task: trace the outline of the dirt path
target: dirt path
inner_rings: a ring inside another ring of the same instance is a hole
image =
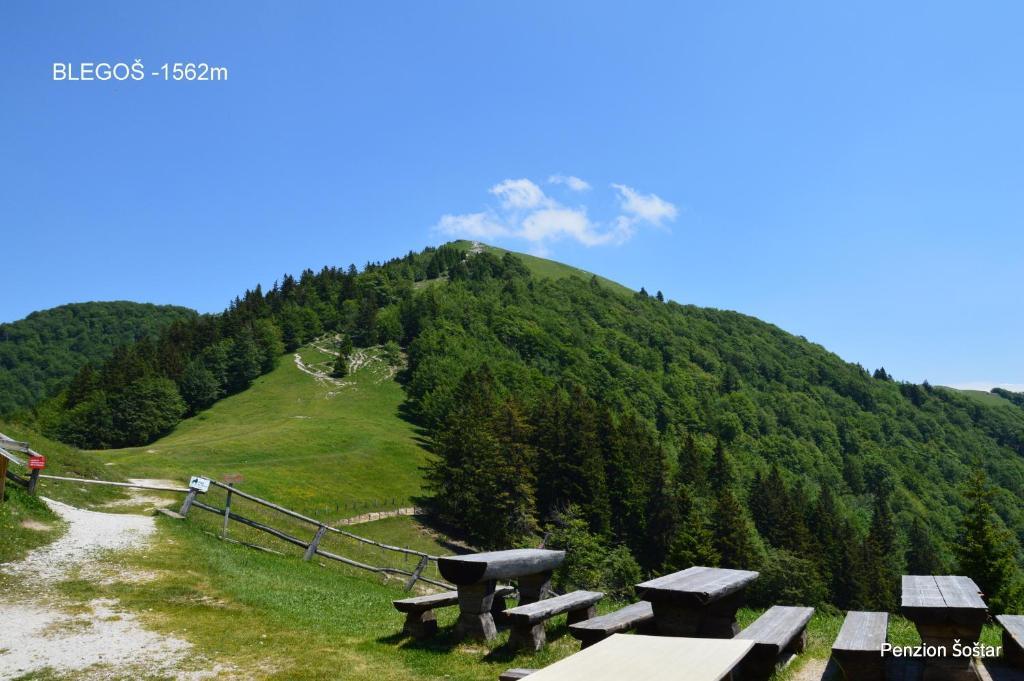
[[[371,522],[387,518],[402,516],[411,516],[419,514],[421,510],[414,507],[404,507],[399,509],[377,512],[371,512],[339,520],[337,524],[347,526]]]
[[[49,507],[68,524],[67,532],[53,543],[33,550],[22,560],[0,566],[0,572],[12,576],[19,589],[10,591],[15,595],[0,603],[0,681],[45,671],[77,678],[135,678],[158,675],[181,679],[207,678],[218,673],[179,671],[192,649],[188,641],[148,631],[132,613],[122,610],[115,599],[100,598],[83,603],[65,603],[49,586],[73,576],[90,579],[105,573],[105,552],[130,550],[144,547],[156,529],[153,517],[127,514],[110,514],[78,509],[63,503],[43,498]],[[119,579],[145,579],[145,575],[129,574],[119,574]]]

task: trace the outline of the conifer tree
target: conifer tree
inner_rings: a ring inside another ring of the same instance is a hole
[[[920,517],[915,516],[908,531],[907,573],[914,575],[927,575],[946,574],[946,570],[938,547],[932,534]]]
[[[963,530],[956,548],[960,572],[973,578],[985,595],[986,600],[993,612],[1000,613],[1011,611],[1023,605],[1021,575],[1016,563],[1017,541],[1003,525],[992,505],[992,491],[983,472],[979,469],[969,480],[965,493],[970,505],[963,522]]]
[[[902,562],[897,554],[897,535],[894,521],[888,499],[878,493],[868,536],[864,544],[864,578],[868,592],[867,596],[872,607],[882,610],[896,610]]]
[[[684,486],[677,490],[677,504],[682,520],[672,541],[665,569],[671,571],[679,570],[694,566],[717,566],[722,559],[715,547],[715,536],[702,499],[692,496],[689,490]]]
[[[713,521],[713,527],[715,548],[720,556],[720,563],[722,567],[741,569],[755,569],[760,563],[758,547],[754,539],[754,532],[742,506],[730,488],[726,487],[718,493]]]
[[[735,480],[735,475],[731,463],[721,440],[716,440],[713,465],[710,475],[710,481],[713,491],[717,492],[732,485]]]
[[[697,446],[696,440],[691,432],[687,432],[684,438],[682,446],[677,455],[676,482],[680,485],[690,485],[696,490],[702,490],[706,487],[708,474],[706,463]]]

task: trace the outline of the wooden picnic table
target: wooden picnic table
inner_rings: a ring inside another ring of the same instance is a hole
[[[639,635],[615,634],[603,640],[528,676],[528,681],[721,681],[728,678],[752,648],[753,641],[691,638],[686,639]]]
[[[903,575],[902,580],[902,613],[915,624],[924,645],[935,649],[939,654],[926,656],[923,661],[925,665],[923,681],[965,681],[977,678],[972,658],[954,656],[954,642],[958,640],[960,646],[972,646],[978,641],[982,627],[987,619],[987,607],[975,582],[966,576],[931,576]]]
[[[746,588],[759,576],[758,572],[741,570],[695,566],[681,571],[660,577],[637,585],[639,597],[652,603],[655,625],[659,634],[671,636],[702,636],[712,638],[731,638],[741,631],[736,620],[736,612],[744,601]]]
[[[541,549],[514,549],[438,558],[438,566],[442,576],[457,586],[460,613],[456,629],[461,636],[489,641],[496,637],[497,631],[491,611],[497,580],[516,580],[519,593],[519,606],[539,601],[549,587],[552,573],[564,560],[566,552]]]

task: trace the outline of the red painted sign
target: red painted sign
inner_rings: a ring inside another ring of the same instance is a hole
[[[46,465],[46,461],[44,456],[40,455],[34,455],[29,457],[28,466],[31,469],[44,469]]]

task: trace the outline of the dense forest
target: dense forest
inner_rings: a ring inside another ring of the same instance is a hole
[[[20,409],[28,408],[63,389],[83,366],[90,363],[98,364],[108,359],[117,347],[133,343],[145,337],[154,337],[171,322],[193,316],[195,312],[186,308],[119,301],[70,304],[34,313],[16,322],[0,324],[0,415],[7,416]]]
[[[548,532],[548,546],[572,546],[574,557],[561,580],[624,589],[639,574],[671,570],[697,563],[760,569],[757,599],[893,609],[901,572],[965,571],[976,578],[997,610],[1021,604],[1020,543],[1024,536],[1024,409],[986,405],[949,390],[895,382],[883,368],[870,373],[799,337],[742,314],[664,302],[662,295],[626,294],[591,278],[537,278],[517,256],[467,253],[466,244],[453,244],[379,264],[286,276],[265,293],[258,287],[235,300],[223,314],[179,320],[157,337],[122,349],[102,367],[83,369],[65,392],[39,409],[38,419],[50,433],[85,446],[143,444],[270,369],[278,355],[329,331],[356,346],[399,344],[409,357],[403,376],[409,413],[432,437],[434,460],[427,477],[437,516],[483,548],[536,542],[540,532]]]

